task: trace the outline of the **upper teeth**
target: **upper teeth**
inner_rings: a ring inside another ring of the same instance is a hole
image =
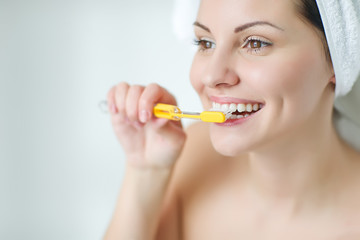
[[[255,104],[248,103],[246,104],[243,103],[239,104],[232,103],[228,104],[222,104],[214,102],[213,102],[211,111],[212,110],[215,111],[221,111],[225,113],[230,112],[235,112],[236,110],[241,113],[244,112],[250,112],[259,110],[262,106],[257,103]]]

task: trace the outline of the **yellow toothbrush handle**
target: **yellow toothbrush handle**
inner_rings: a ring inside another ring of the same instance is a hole
[[[221,123],[226,121],[226,117],[225,117],[224,113],[220,112],[210,111],[205,111],[199,114],[199,113],[184,113],[176,106],[167,104],[157,103],[153,110],[154,115],[159,118],[164,118],[172,120],[176,120],[178,121],[182,118],[199,119],[205,122],[212,122]]]
[[[167,104],[159,103],[154,107],[153,111],[154,115],[159,118],[164,118],[172,120],[179,120],[182,118],[200,119],[200,114],[184,113],[176,106]]]
[[[164,118],[172,120],[180,120],[181,116],[181,110],[176,106],[168,104],[159,103],[155,105],[155,106],[153,109],[153,113],[156,117],[160,118]]]

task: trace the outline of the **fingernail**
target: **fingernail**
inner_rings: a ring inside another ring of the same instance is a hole
[[[142,110],[140,114],[139,120],[143,123],[145,123],[149,120],[150,116],[150,115],[146,110]]]

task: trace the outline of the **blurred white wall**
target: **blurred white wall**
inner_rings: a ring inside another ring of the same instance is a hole
[[[101,239],[111,216],[123,175],[124,155],[112,132],[109,116],[99,110],[98,103],[106,97],[107,90],[113,85],[120,81],[142,84],[157,82],[163,85],[175,94],[181,107],[187,110],[199,110],[201,105],[189,82],[189,70],[193,53],[191,43],[179,42],[172,32],[173,1],[167,0],[0,0],[0,239],[13,240],[17,239],[38,240]]]

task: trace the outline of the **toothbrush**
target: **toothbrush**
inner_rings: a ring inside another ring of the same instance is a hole
[[[176,106],[167,104],[159,103],[157,104],[156,104],[153,110],[154,115],[159,118],[164,118],[178,121],[182,118],[198,119],[207,122],[223,123],[224,122],[230,117],[231,113],[226,113],[215,111],[204,111],[200,113],[188,112],[183,112]]]

